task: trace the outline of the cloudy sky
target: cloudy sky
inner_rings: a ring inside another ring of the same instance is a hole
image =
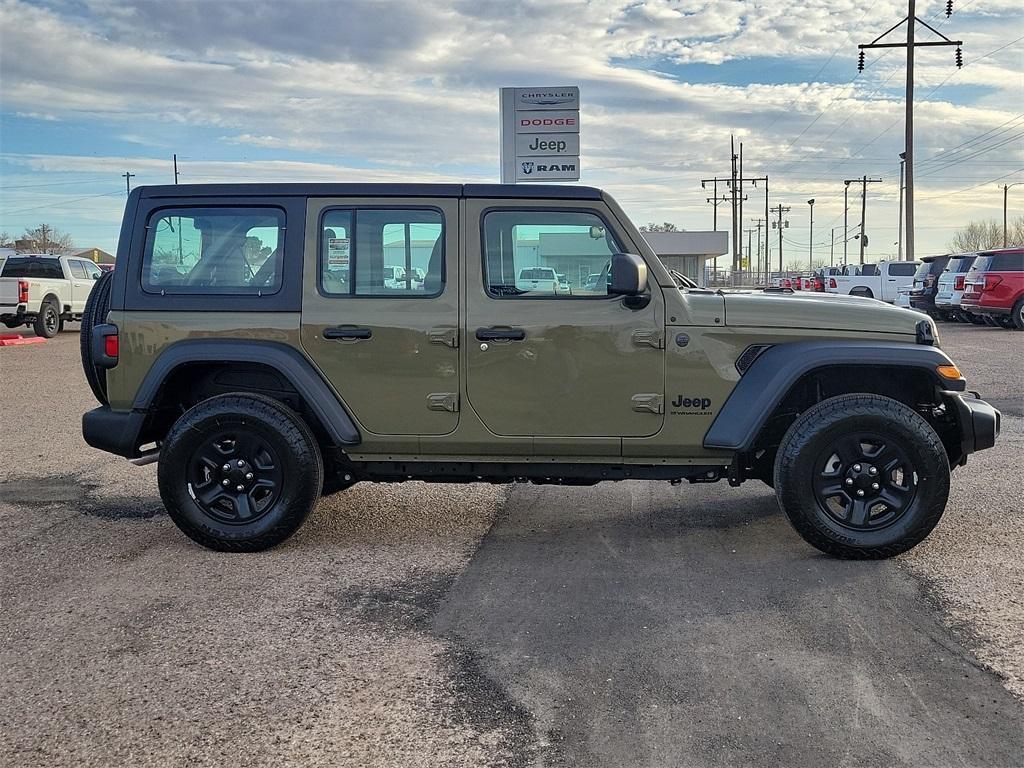
[[[509,0],[335,0],[0,0],[0,230],[14,235],[43,221],[71,233],[79,245],[113,249],[124,200],[124,171],[135,174],[132,185],[172,182],[171,153],[178,153],[181,181],[497,181],[499,86],[580,85],[582,97],[582,183],[608,188],[637,222],[668,220],[686,229],[711,229],[712,215],[699,179],[729,173],[729,133],[744,143],[745,175],[771,175],[772,202],[791,205],[786,254],[808,253],[808,198],[815,198],[814,253],[828,258],[833,227],[842,226],[843,180],[869,174],[885,180],[869,187],[867,218],[871,258],[896,253],[899,153],[902,149],[903,51],[871,51],[864,73],[856,73],[857,43],[868,42],[906,15],[905,1],[810,0],[797,3],[725,0],[620,0],[516,2]],[[964,45],[964,69],[956,70],[952,48],[918,48],[917,169],[918,254],[941,251],[954,228],[974,218],[1001,217],[1002,184],[1024,180],[1024,8],[1019,0],[955,0],[955,14],[947,20],[944,0],[918,0],[918,17]],[[1024,213],[1023,185],[1010,192],[1011,212]],[[720,207],[719,228],[728,229],[727,205]],[[750,228],[757,213],[749,206],[742,226]],[[851,196],[851,222],[860,216]]]

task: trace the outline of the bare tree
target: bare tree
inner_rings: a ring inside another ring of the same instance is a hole
[[[677,226],[669,222],[664,222],[660,224],[650,222],[640,227],[640,232],[679,232],[685,230],[680,230]]]
[[[54,228],[44,223],[35,228],[26,228],[23,238],[32,241],[36,250],[45,253],[60,253],[71,250],[74,246],[73,238],[68,234]]]
[[[974,251],[1003,247],[1003,232],[1002,223],[995,220],[971,221],[967,226],[957,231],[948,244],[949,250],[954,253],[968,253]],[[1007,247],[1024,247],[1024,215],[1008,223],[1007,232]]]
[[[13,247],[14,243],[13,238],[6,232],[0,232],[0,247],[7,248]]]

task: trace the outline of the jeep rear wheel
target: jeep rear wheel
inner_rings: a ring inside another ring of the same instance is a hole
[[[949,487],[949,463],[942,443],[930,425],[912,409],[892,399],[875,395],[857,394],[830,398],[809,409],[789,428],[781,443],[774,468],[778,502],[799,534],[809,543],[827,554],[850,559],[870,559],[890,557],[910,549],[924,539],[937,524],[945,508]]]
[[[158,475],[161,497],[173,521],[186,535],[205,547],[221,551],[252,552],[267,549],[287,540],[302,524],[316,503],[324,479],[321,455],[314,434],[295,412],[271,398],[254,394],[227,394],[204,400],[181,416],[171,429],[161,447]]]

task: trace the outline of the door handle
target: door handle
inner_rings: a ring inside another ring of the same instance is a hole
[[[520,341],[525,339],[526,335],[524,330],[519,328],[478,328],[475,334],[478,341],[497,341],[501,340],[512,341]]]
[[[373,331],[369,328],[345,326],[337,326],[323,329],[322,333],[323,339],[338,340],[357,340],[370,339]]]

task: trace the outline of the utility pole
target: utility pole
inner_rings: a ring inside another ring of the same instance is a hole
[[[843,243],[843,263],[844,265],[848,263],[848,255],[847,251],[848,245],[848,195],[849,183],[847,180],[844,184],[844,202],[843,225],[844,236]]]
[[[178,179],[179,175],[178,170],[176,153],[174,153],[173,156],[174,181],[175,185],[179,184]]]
[[[781,276],[783,269],[783,236],[782,232],[783,228],[789,226],[788,220],[783,221],[783,216],[791,210],[789,206],[784,206],[780,204],[769,210],[773,213],[777,213],[778,217],[777,222],[772,221],[772,227],[778,229],[779,237],[779,271]]]
[[[860,239],[860,254],[859,258],[860,264],[864,264],[865,235],[866,201],[866,189],[868,183],[879,183],[883,180],[880,178],[870,178],[865,175],[861,178],[849,179],[844,180],[847,190],[851,183],[862,183],[862,206],[859,241]],[[844,215],[844,240],[847,235]],[[844,259],[845,261],[846,248],[844,244]]]
[[[904,192],[904,169],[906,153],[900,153],[900,177],[899,200],[898,242],[898,260],[902,260],[903,256],[903,214]]]
[[[879,48],[906,48],[907,54],[905,112],[905,210],[906,254],[907,260],[914,261],[914,197],[913,174],[913,138],[914,134],[913,113],[914,85],[914,52],[916,47],[925,46],[956,46],[955,62],[958,68],[962,67],[962,41],[953,41],[922,20],[916,17],[916,0],[908,0],[908,12],[906,17],[869,43],[859,45],[858,71],[864,71],[864,50]],[[905,23],[907,28],[905,43],[893,43],[879,42]],[[916,25],[921,24],[941,39],[918,42],[915,39]],[[947,18],[952,14],[953,0],[947,0],[946,9]],[[864,234],[862,229],[861,236],[861,251],[863,255],[863,240]]]
[[[1012,187],[1024,184],[1024,182],[1015,182],[1015,183],[1003,185],[1003,248],[1008,248],[1007,214],[1008,189]]]
[[[750,266],[750,262],[749,264],[750,255],[752,248],[752,236],[755,228],[749,228],[745,230],[748,235],[747,252],[748,266],[747,264],[749,270]]]
[[[738,157],[735,152],[735,144],[734,137],[731,135],[731,184],[730,182],[732,204],[731,208],[732,212],[732,220],[731,224],[732,236],[732,263],[731,278],[734,284],[734,276],[738,266],[738,255],[739,223],[737,217],[737,187],[736,183],[737,173],[737,161]]]
[[[831,231],[831,238],[830,261],[830,266],[834,266],[835,239],[835,232],[838,227],[833,227]]]
[[[717,217],[717,209],[719,204],[730,200],[735,205],[735,194],[728,195],[724,194],[718,196],[718,183],[721,182],[728,186],[730,182],[730,177],[720,178],[716,176],[713,178],[701,179],[701,183],[702,189],[707,189],[707,184],[712,184],[712,187],[714,196],[706,198],[706,202],[713,205],[713,230],[718,232]],[[714,259],[714,269],[717,278],[717,255]],[[734,225],[732,229],[734,239],[733,246],[735,246],[736,229]],[[735,206],[733,211],[735,216]]]
[[[810,207],[809,243],[809,271],[813,272],[814,268],[813,263],[813,210],[815,199],[812,198],[807,201]]]
[[[740,141],[738,172],[738,178],[739,188],[738,193],[740,197],[738,204],[738,216],[739,226],[742,227],[743,213],[743,201],[742,197],[743,177],[743,143]],[[740,239],[739,248],[740,269],[742,274],[743,255],[742,239]],[[748,267],[749,269],[749,260]]]
[[[754,220],[757,231],[757,267],[755,275],[755,285],[759,279],[763,266],[762,259],[761,230],[763,226],[767,227],[767,219],[758,218]]]
[[[130,179],[136,175],[126,171],[122,176],[122,177],[126,179],[126,192],[130,193]]]

